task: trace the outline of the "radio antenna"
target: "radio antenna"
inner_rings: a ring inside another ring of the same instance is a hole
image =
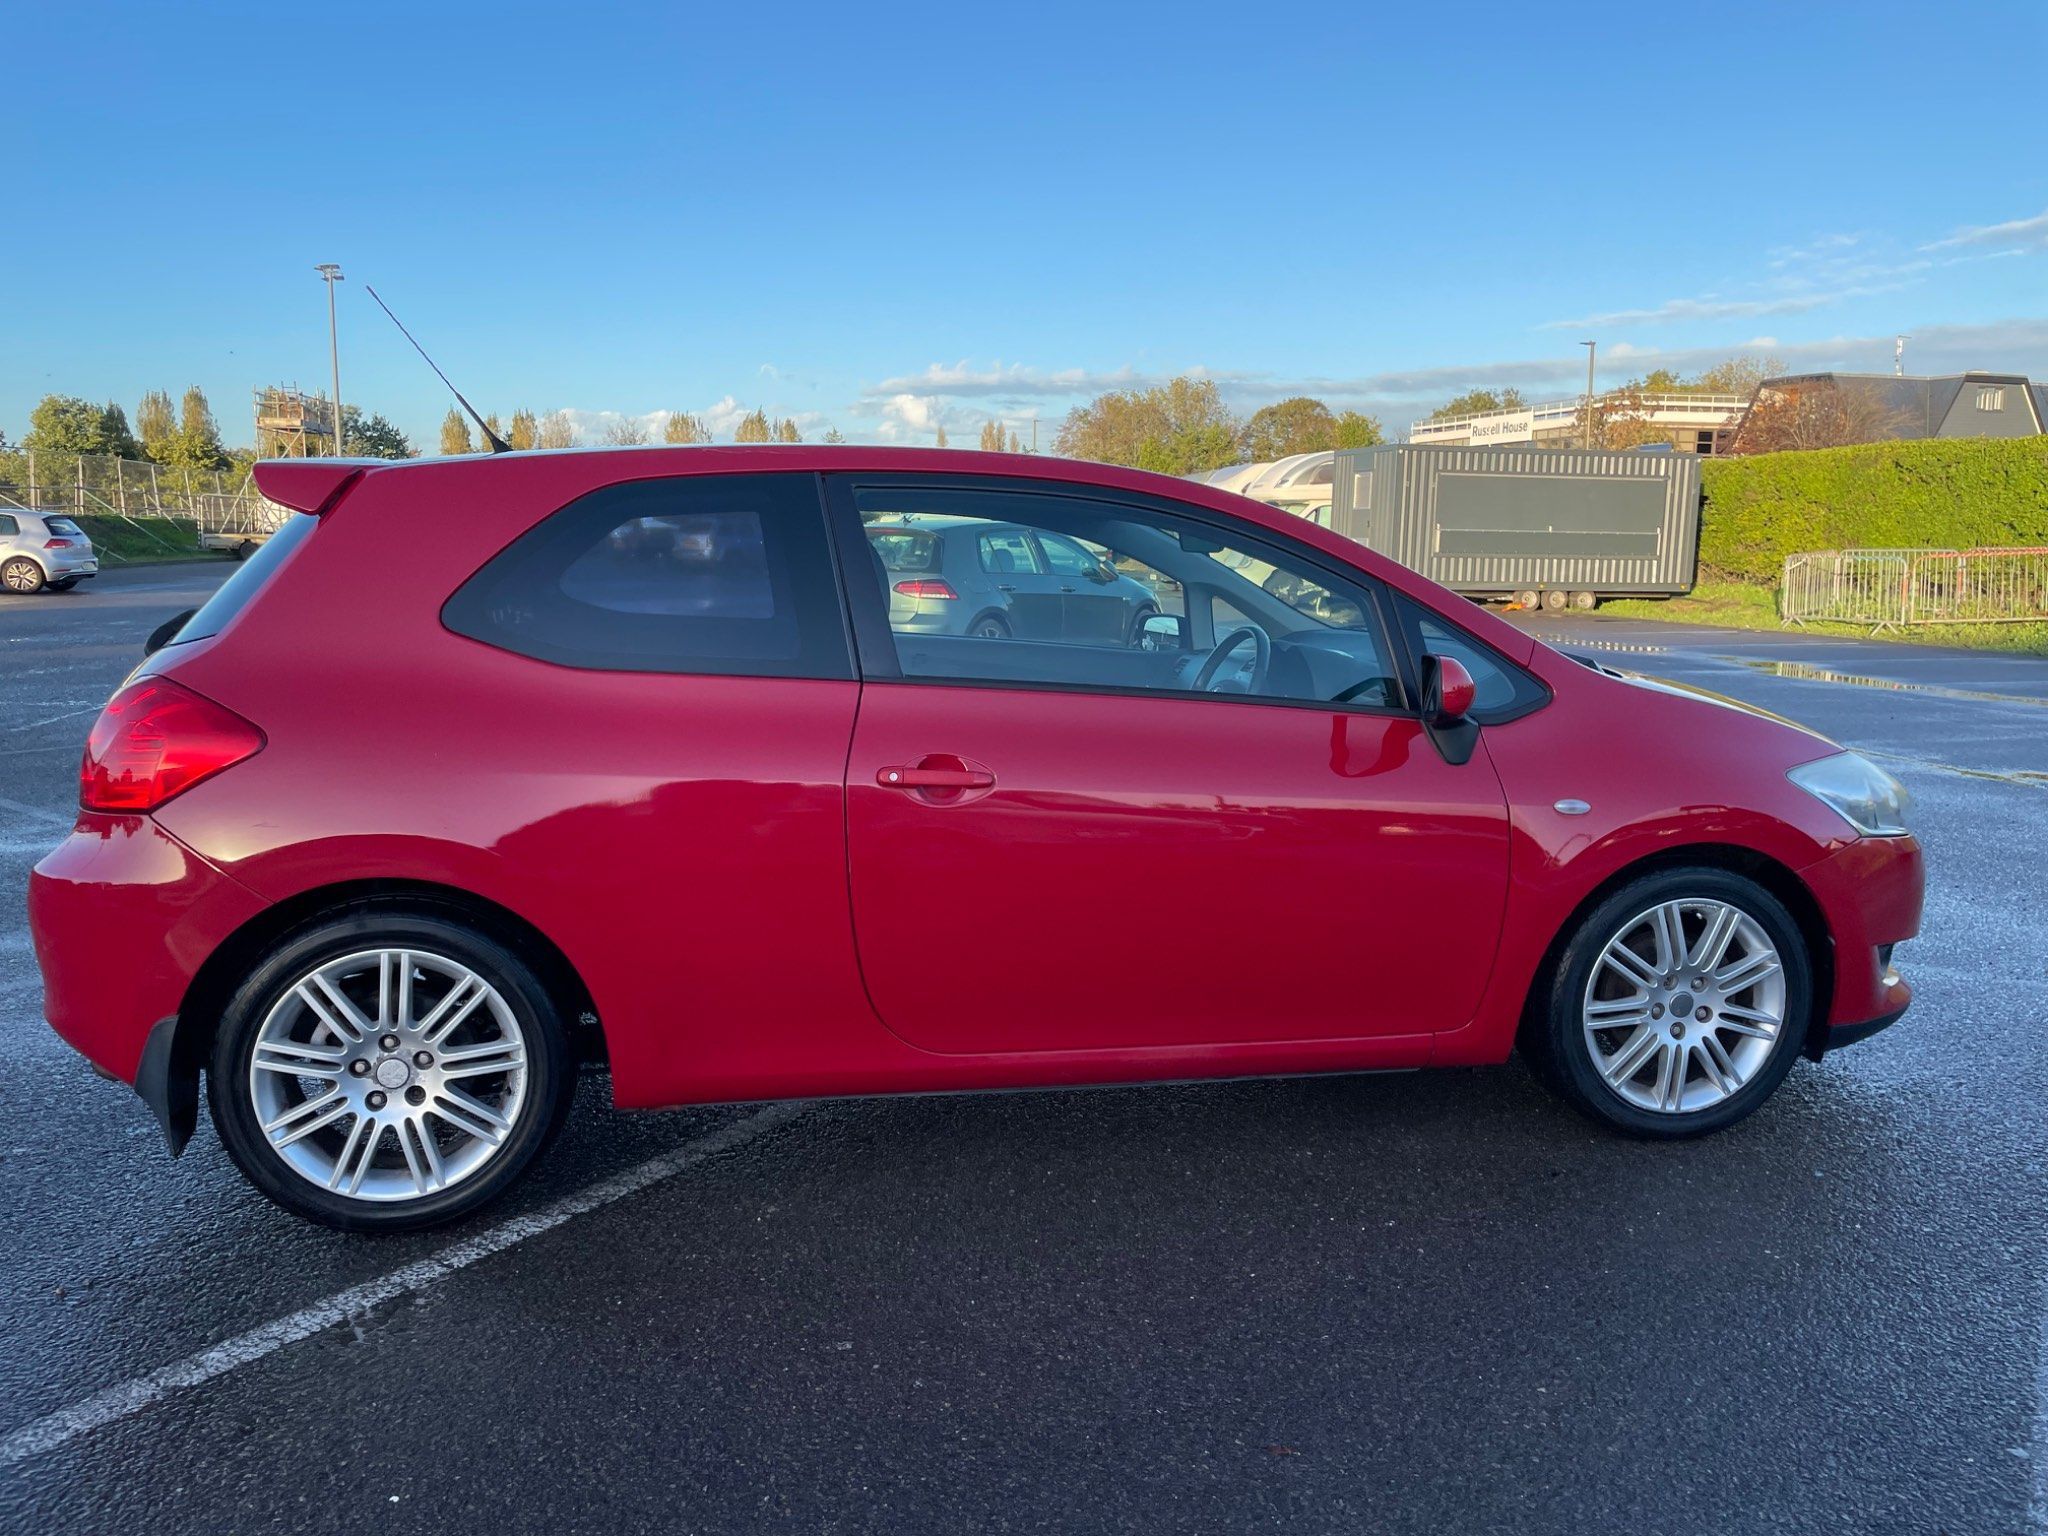
[[[365,283],[365,290],[387,315],[451,393],[467,414],[475,421],[491,452],[498,453],[511,451],[510,446],[487,425],[484,419],[453,384],[372,287]]]

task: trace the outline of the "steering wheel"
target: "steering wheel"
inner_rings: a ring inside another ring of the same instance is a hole
[[[1226,658],[1250,639],[1256,649],[1245,692],[1260,693],[1266,683],[1271,661],[1271,643],[1262,629],[1245,624],[1225,634],[1203,662],[1192,683],[1192,691],[1214,691],[1212,685]]]

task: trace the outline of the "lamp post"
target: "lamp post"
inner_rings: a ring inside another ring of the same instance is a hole
[[[1587,340],[1580,343],[1588,352],[1585,414],[1584,445],[1589,452],[1594,447],[1594,406],[1596,341]]]
[[[334,285],[345,278],[338,264],[321,262],[315,269],[326,282],[330,325],[330,358],[332,373],[333,405],[333,456],[343,455],[344,417],[339,379],[338,346],[335,312]]]

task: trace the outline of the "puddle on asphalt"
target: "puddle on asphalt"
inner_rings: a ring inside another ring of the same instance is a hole
[[[1714,658],[1777,677],[1830,683],[1888,691],[1901,691],[1955,699],[1996,702],[2048,707],[2048,697],[2034,697],[1986,691],[1960,689],[1931,684],[1908,682],[1845,673],[1808,663],[1792,661],[1777,661],[1722,655]]]

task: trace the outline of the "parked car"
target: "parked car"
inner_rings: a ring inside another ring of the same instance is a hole
[[[89,537],[75,520],[67,516],[38,513],[19,508],[0,508],[0,590],[25,595],[45,590],[67,591],[98,574],[97,555]]]
[[[257,1189],[305,1217],[351,1229],[418,1227],[471,1212],[515,1181],[562,1121],[578,1061],[604,1059],[618,1106],[1490,1064],[1519,1048],[1563,1097],[1610,1128],[1665,1139],[1718,1130],[1755,1111],[1795,1065],[1887,1026],[1910,1001],[1892,947],[1918,930],[1923,874],[1901,786],[1871,763],[1796,725],[1705,694],[1578,663],[1348,539],[1232,494],[1136,471],[1038,458],[827,446],[618,451],[415,462],[265,461],[254,470],[264,495],[297,511],[110,699],[85,746],[77,827],[33,872],[29,904],[49,1023],[102,1071],[135,1085],[177,1152],[194,1132],[201,1083],[226,1149]],[[911,575],[922,535],[1110,551],[1133,584],[1174,594],[1173,608],[1057,640],[922,627],[895,602],[900,580],[968,581],[949,548]]]
[[[888,576],[889,624],[899,632],[1061,642],[1129,644],[1141,633],[1145,619],[1162,610],[1152,588],[1118,571],[1108,555],[1051,530],[935,515],[889,514],[865,524],[865,534]]]

